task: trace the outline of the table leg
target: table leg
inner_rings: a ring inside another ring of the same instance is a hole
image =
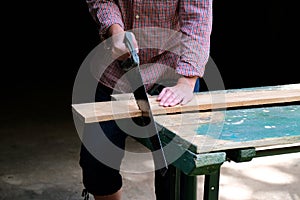
[[[156,200],[180,200],[180,174],[181,174],[180,170],[175,167],[171,165],[170,165],[167,172],[163,177],[159,171],[156,171],[155,174],[155,186]]]
[[[181,172],[180,175],[180,200],[196,200],[197,198],[197,176],[189,176]]]
[[[175,200],[180,200],[180,196],[181,184],[180,185],[181,173],[182,173],[178,168],[174,167],[174,172],[175,170],[174,174],[175,176],[174,180],[175,184],[173,188],[175,188],[174,194],[174,198],[171,198]]]
[[[156,198],[158,200],[196,200],[197,196],[197,177],[195,176],[189,176],[185,174],[179,169],[173,166],[169,166],[168,173],[164,176],[162,176],[158,173],[156,173],[156,180],[155,184]]]
[[[204,195],[203,199],[206,200],[218,200],[219,191],[219,187],[220,171],[220,167],[217,171],[211,174],[205,175],[204,186]]]

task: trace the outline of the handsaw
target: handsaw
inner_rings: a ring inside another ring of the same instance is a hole
[[[134,47],[133,43],[132,34],[131,32],[125,32],[124,42],[129,51],[131,56],[126,60],[121,63],[121,66],[125,72],[130,72],[126,74],[129,82],[132,88],[138,87],[133,92],[136,102],[138,106],[142,113],[142,115],[138,120],[134,120],[138,125],[144,127],[145,131],[149,135],[149,139],[152,147],[152,152],[156,151],[155,156],[153,153],[153,159],[156,166],[163,167],[159,169],[162,175],[166,175],[165,174],[168,168],[168,166],[160,138],[158,129],[153,117],[145,86],[144,85],[141,74],[139,57],[137,51]]]

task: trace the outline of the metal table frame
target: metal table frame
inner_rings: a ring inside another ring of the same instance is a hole
[[[255,148],[237,149],[220,152],[201,154],[196,155],[190,152],[187,153],[190,154],[194,157],[194,163],[197,163],[197,160],[202,159],[209,158],[215,160],[215,163],[204,163],[197,166],[191,171],[187,172],[187,168],[181,166],[177,163],[184,161],[181,159],[183,159],[187,162],[188,155],[186,154],[184,155],[171,165],[169,169],[171,174],[170,179],[170,200],[197,200],[197,175],[205,175],[204,184],[204,191],[203,200],[218,200],[219,196],[219,189],[220,171],[222,163],[226,161],[242,162],[246,162],[250,161],[254,158],[268,156],[278,155],[283,154],[300,152],[300,146],[293,146],[270,149],[256,150]]]

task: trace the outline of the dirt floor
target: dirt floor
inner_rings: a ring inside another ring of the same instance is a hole
[[[78,164],[80,140],[75,130],[69,105],[63,107],[52,105],[51,109],[48,104],[30,104],[26,101],[21,104],[9,101],[10,106],[3,106],[0,121],[0,132],[1,136],[0,145],[0,200],[81,200],[81,192],[83,188],[81,180],[81,171]],[[222,165],[220,184],[220,200],[300,200],[300,153],[257,158],[250,162],[242,163],[227,162]],[[125,157],[122,174],[124,179],[123,200],[154,200],[153,173],[151,172],[152,160],[144,160],[147,166],[144,173],[130,173],[130,164],[136,165],[137,161],[132,158]],[[203,176],[198,176],[198,199],[202,199]],[[128,148],[144,148],[133,140],[128,140]],[[40,102],[48,97],[39,95],[36,100]],[[33,105],[35,109],[30,109]]]

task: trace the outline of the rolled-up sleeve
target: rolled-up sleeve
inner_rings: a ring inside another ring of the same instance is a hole
[[[98,25],[99,29],[99,33],[102,37],[106,34],[109,27],[114,24],[119,24],[124,30],[124,25],[119,7],[117,5],[114,0],[86,0],[89,10],[89,11],[94,19]]]
[[[180,0],[179,11],[180,30],[182,34],[181,41],[181,49],[179,62],[176,71],[180,74],[186,76],[197,76],[202,77],[204,73],[206,63],[207,63],[209,58],[210,44],[210,38],[212,27],[212,0]]]

